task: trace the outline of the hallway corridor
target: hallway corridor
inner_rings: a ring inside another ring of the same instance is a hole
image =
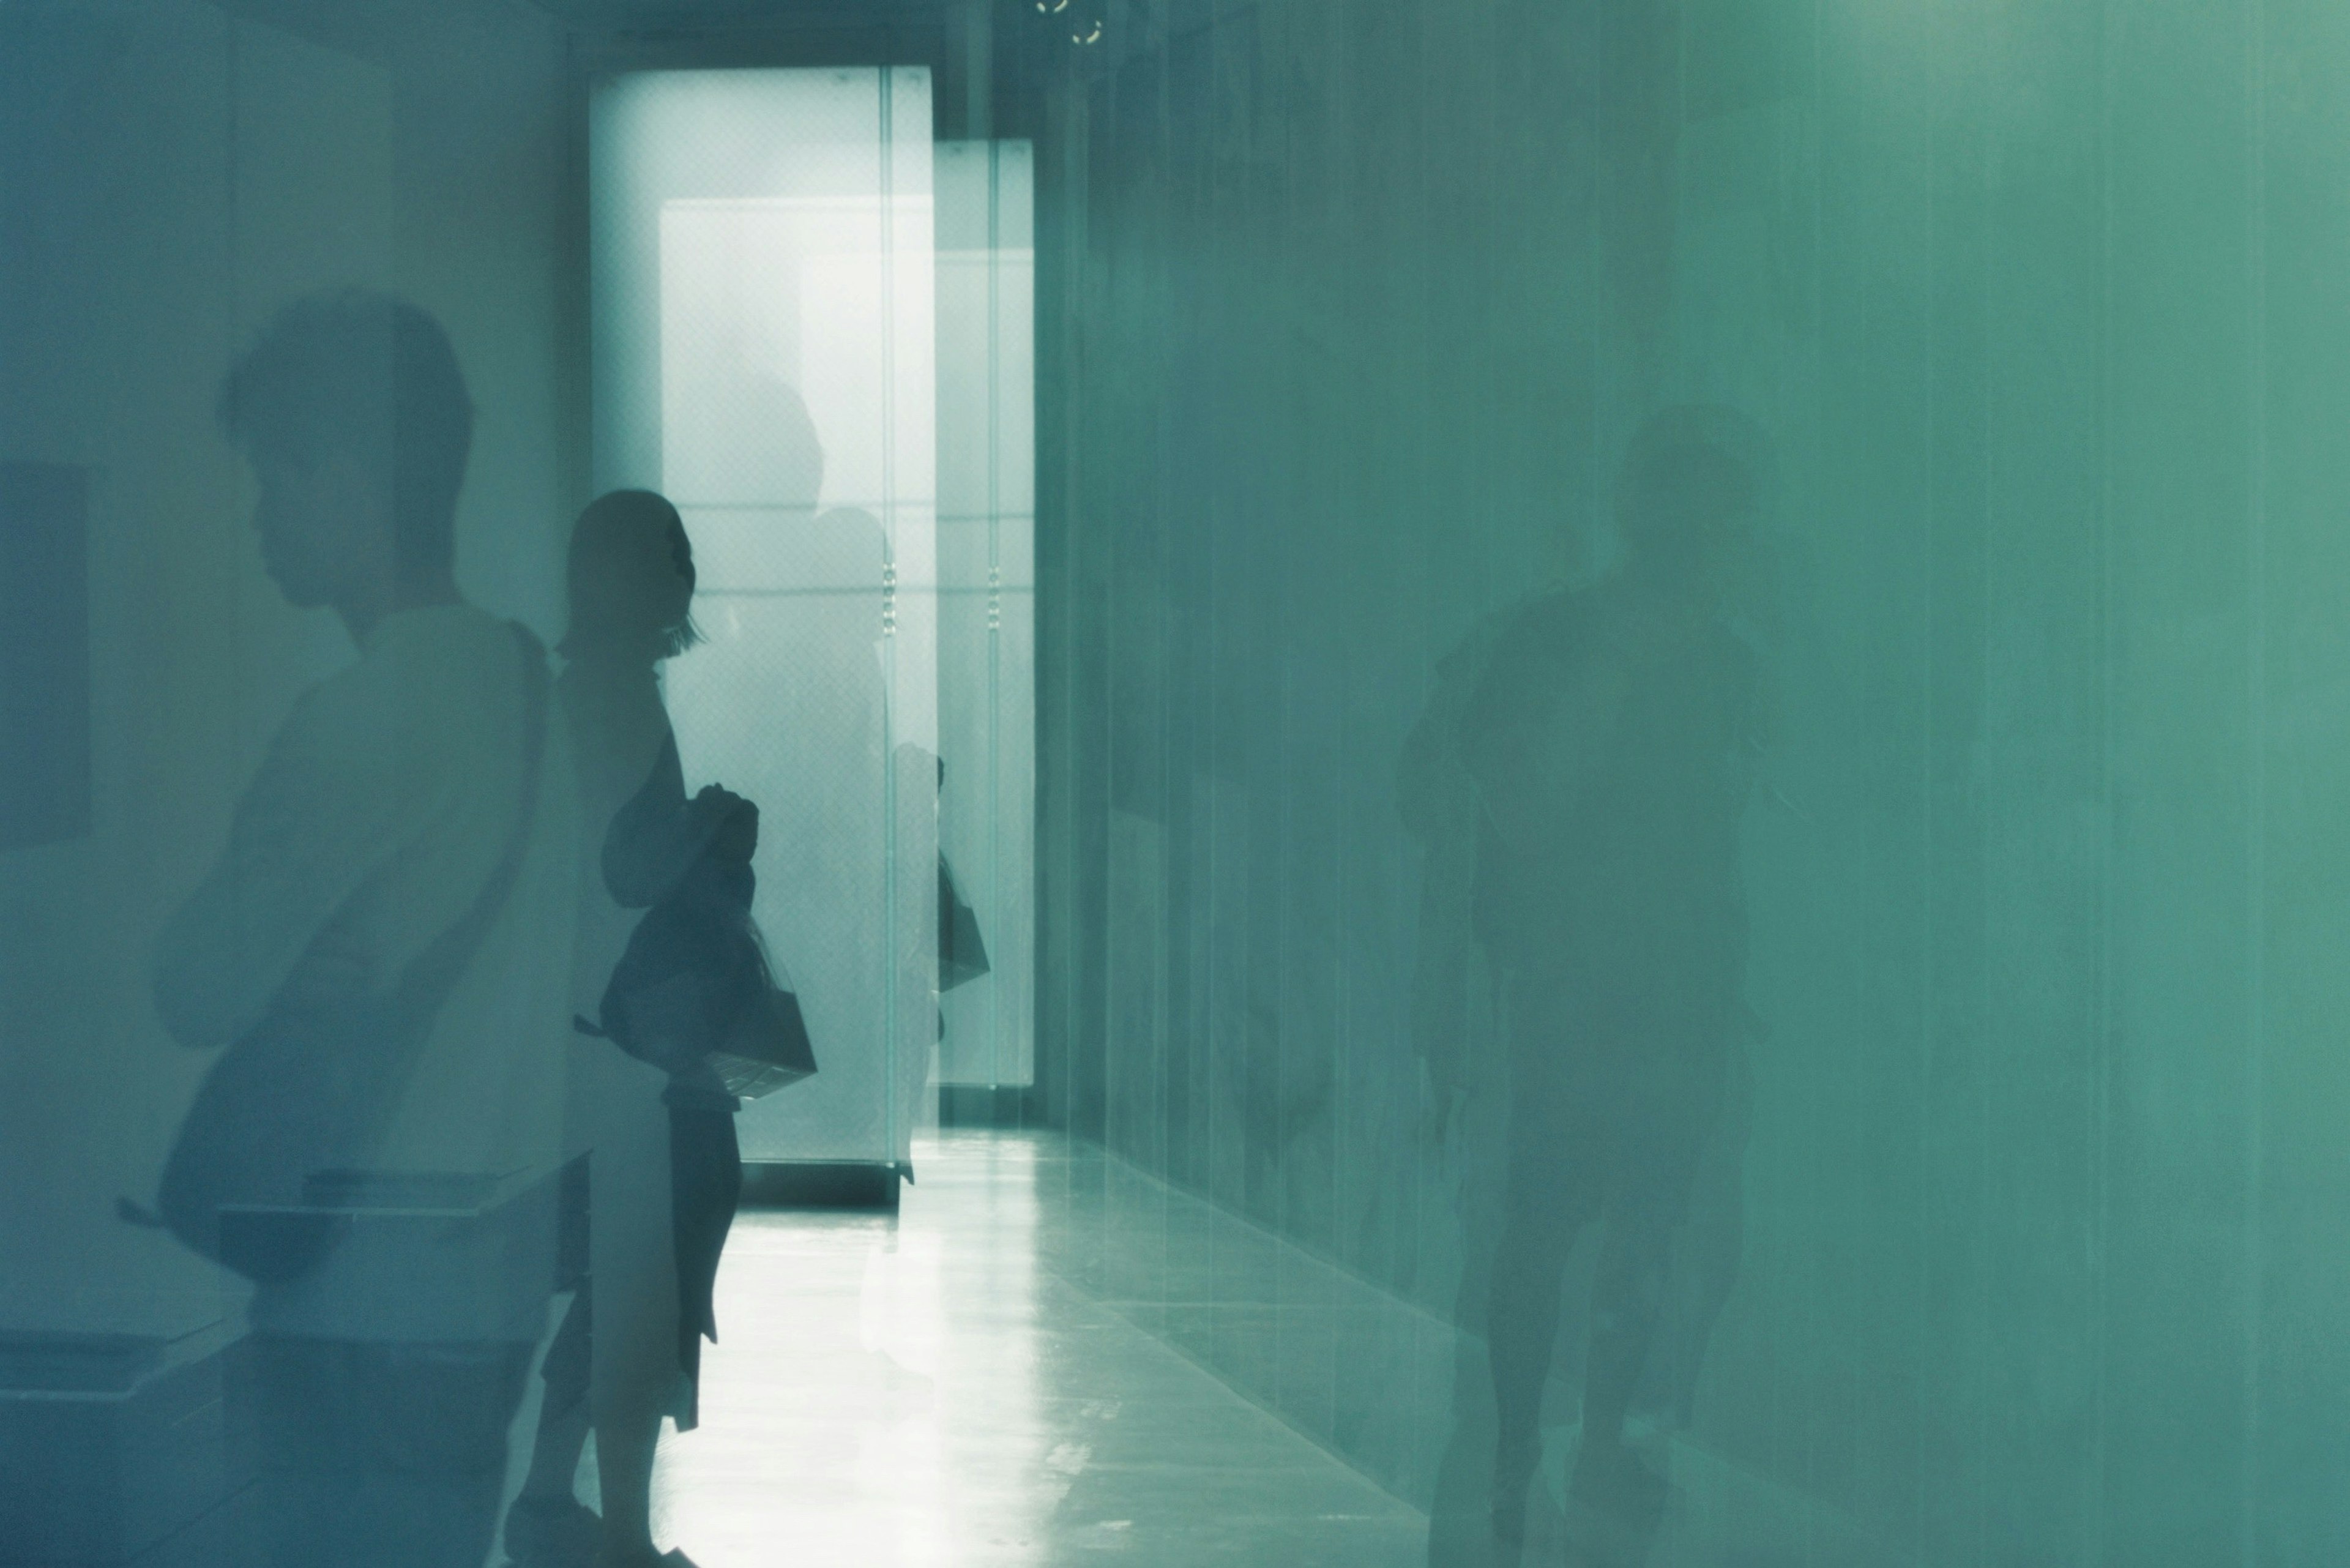
[[[708,1568],[853,1563],[864,1568],[992,1568],[1117,1559],[1133,1564],[1264,1563],[1291,1568],[1386,1568],[1424,1561],[1424,1518],[1050,1269],[1070,1226],[1066,1145],[1054,1135],[951,1132],[916,1147],[917,1178],[899,1214],[746,1211],[731,1239],[719,1287],[720,1343],[707,1353],[702,1429],[664,1444],[656,1486],[656,1535]]]
[[[1138,1568],[1224,1563],[1275,1568],[1417,1568],[1430,1561],[1427,1516],[1363,1473],[1374,1466],[1423,1496],[1446,1434],[1456,1342],[1449,1325],[1242,1220],[1058,1133],[959,1130],[916,1142],[918,1185],[906,1189],[901,1212],[748,1210],[738,1219],[719,1282],[720,1343],[706,1352],[702,1429],[663,1441],[655,1485],[655,1534],[706,1568],[855,1563],[860,1568],[1014,1568],[1117,1559]],[[1651,1568],[1891,1568],[1912,1560],[1841,1517],[1695,1447],[1669,1444],[1676,1500],[1647,1560]],[[1555,1505],[1537,1505],[1532,1561],[1564,1551]],[[1547,1491],[1561,1496],[1575,1434],[1553,1431]],[[1300,1429],[1347,1434],[1358,1469]]]
[[[0,1568],[2350,1568],[2350,70],[2346,0],[0,0]],[[777,1175],[906,1189],[879,1210],[731,1210],[737,1158]]]

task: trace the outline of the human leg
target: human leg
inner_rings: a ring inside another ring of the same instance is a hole
[[[659,1399],[638,1397],[598,1412],[594,1422],[598,1447],[598,1473],[603,1508],[603,1561],[629,1563],[653,1552],[650,1511],[650,1482],[664,1411]]]
[[[611,1254],[607,1293],[624,1298],[630,1311],[599,1314],[618,1321],[600,1334],[593,1376],[592,1425],[596,1436],[598,1488],[602,1519],[600,1547],[605,1562],[628,1563],[649,1557],[654,1552],[650,1522],[650,1489],[662,1421],[673,1397],[677,1378],[673,1347],[674,1313],[660,1301],[647,1301],[648,1280],[621,1277],[627,1265],[656,1273],[658,1285],[668,1285],[669,1274],[657,1252],[630,1259],[616,1251]]]
[[[598,1407],[596,1421],[599,1474],[610,1476],[605,1493],[603,1563],[614,1568],[685,1560],[677,1552],[662,1560],[652,1540],[650,1523],[650,1484],[662,1417],[672,1408],[680,1378],[696,1376],[701,1336],[715,1330],[712,1299],[718,1260],[741,1193],[741,1165],[731,1096],[684,1090],[673,1083],[662,1095],[667,1106],[667,1179],[658,1189],[668,1201],[660,1241],[670,1266],[659,1275],[666,1289],[668,1339],[657,1345],[649,1331],[634,1333],[624,1358],[629,1372],[623,1377],[618,1368]],[[650,1233],[640,1225],[631,1246],[650,1245]],[[690,1404],[680,1413],[681,1427],[693,1424]],[[639,1313],[643,1331],[650,1330],[654,1314]]]
[[[1588,1219],[1588,1206],[1574,1202],[1570,1194],[1553,1189],[1547,1213],[1534,1200],[1512,1204],[1513,1217],[1494,1258],[1488,1305],[1488,1347],[1493,1387],[1499,1463],[1504,1475],[1520,1470],[1530,1476],[1540,1451],[1539,1417],[1559,1320],[1564,1273],[1575,1237]]]
[[[1718,1061],[1700,1052],[1677,1052],[1674,1040],[1651,1038],[1658,1047],[1614,1088],[1608,1138],[1607,1221],[1594,1288],[1593,1322],[1587,1353],[1577,1490],[1586,1497],[1638,1514],[1662,1504],[1663,1483],[1639,1465],[1624,1445],[1625,1421],[1649,1355],[1663,1312],[1677,1231],[1688,1209],[1691,1181],[1717,1118],[1721,1090]]]
[[[1488,1338],[1488,1304],[1494,1258],[1500,1244],[1507,1167],[1507,1104],[1510,1096],[1501,1082],[1485,1082],[1470,1097],[1461,1115],[1455,1173],[1457,1215],[1461,1231],[1461,1272],[1454,1295],[1453,1318],[1456,1333],[1450,1435],[1440,1459],[1431,1498],[1429,1552],[1430,1568],[1484,1568],[1490,1559],[1490,1509],[1497,1431]]]
[[[476,1568],[490,1546],[504,1487],[507,1431],[522,1398],[532,1346],[504,1342],[417,1345],[265,1337],[257,1346],[266,1562],[279,1568]]]
[[[1501,1237],[1492,1262],[1485,1320],[1496,1423],[1493,1521],[1497,1539],[1514,1542],[1522,1532],[1526,1495],[1541,1454],[1540,1413],[1559,1323],[1564,1272],[1577,1236],[1597,1212],[1603,1190],[1587,1098],[1579,1092],[1575,1069],[1578,1047],[1555,992],[1543,993],[1522,982],[1513,1002],[1513,1070],[1508,1162]]]
[[[673,1083],[663,1096],[669,1106],[673,1245],[678,1300],[677,1362],[691,1390],[687,1413],[680,1417],[681,1429],[697,1421],[701,1341],[717,1338],[713,1291],[724,1245],[739,1204],[743,1174],[735,1117],[741,1102],[719,1091]]]
[[[601,1520],[576,1499],[576,1479],[591,1420],[590,1398],[594,1305],[590,1287],[583,1282],[568,1307],[563,1323],[542,1364],[543,1396],[530,1466],[522,1490],[508,1511],[503,1536],[507,1555],[524,1568],[583,1568],[594,1560],[601,1535]]]
[[[589,1211],[589,1262],[594,1328],[588,1367],[588,1424],[595,1432],[597,1493],[602,1520],[598,1548],[603,1561],[635,1562],[651,1557],[650,1488],[661,1423],[675,1396],[677,1291],[671,1251],[668,1120],[660,1098],[665,1076],[613,1051],[589,1058],[577,1072],[581,1124],[594,1148],[594,1189]]]
[[[1674,1429],[1687,1429],[1693,1422],[1696,1394],[1709,1343],[1742,1269],[1745,1233],[1744,1165],[1752,1127],[1752,1077],[1740,1051],[1732,1053],[1722,1108],[1699,1162],[1686,1210],[1675,1232],[1665,1314],[1635,1409],[1649,1409]]]
[[[1670,1248],[1670,1224],[1652,1211],[1611,1206],[1595,1286],[1583,1415],[1583,1444],[1586,1450],[1609,1449],[1621,1443],[1631,1398],[1653,1340],[1663,1301]]]

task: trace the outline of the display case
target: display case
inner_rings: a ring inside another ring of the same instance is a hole
[[[815,1077],[745,1107],[739,1128],[746,1162],[906,1170],[939,1038],[936,950],[939,768],[933,250],[930,77],[922,68],[635,72],[605,78],[591,100],[596,484],[659,490],[678,505],[694,545],[702,645],[668,662],[664,687],[690,789],[714,782],[754,800],[762,814],[754,910],[780,973],[800,999],[819,1066]]]
[[[939,828],[942,853],[984,950],[984,973],[969,961],[947,966],[938,1079],[943,1087],[1020,1091],[1033,1083],[1035,828],[1035,342],[1034,151],[1027,140],[942,141],[935,148],[939,515],[939,708],[942,771]]]
[[[245,1334],[238,1314],[214,1297],[84,1292],[40,1301],[0,1299],[0,1561],[30,1568],[151,1564],[157,1568],[226,1568],[234,1561],[235,1506],[256,1478],[255,1454],[236,1392]]]

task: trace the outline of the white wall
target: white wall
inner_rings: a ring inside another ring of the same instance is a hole
[[[520,5],[452,8],[406,6],[401,47],[339,48],[192,0],[12,5],[0,19],[0,459],[87,464],[94,472],[90,524],[95,830],[87,837],[0,857],[0,1321],[97,1320],[60,1292],[210,1287],[207,1273],[162,1239],[116,1220],[116,1196],[145,1197],[203,1063],[164,1039],[148,1000],[153,935],[217,850],[235,795],[294,694],[349,655],[342,632],[324,613],[290,611],[261,572],[249,525],[246,476],[213,423],[215,387],[238,348],[277,306],[306,289],[354,282],[405,291],[450,327],[482,413],[460,529],[463,576],[480,600],[556,630],[553,546],[574,503],[559,361],[562,171],[558,43],[550,24]],[[276,7],[291,25],[400,20],[385,7]]]

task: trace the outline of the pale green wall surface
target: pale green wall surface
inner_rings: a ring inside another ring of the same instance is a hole
[[[1121,1154],[1444,1314],[1460,1273],[1461,1160],[1427,1147],[1410,1022],[1422,858],[1397,816],[1397,758],[1449,649],[1550,573],[1604,563],[1607,472],[1637,419],[1669,400],[1732,403],[1775,438],[1778,597],[1759,631],[1782,691],[1781,736],[1745,833],[1759,1043],[1742,1275],[1708,1356],[1695,1440],[1929,1563],[2330,1563],[2350,1555],[2345,1060],[2350,648],[2342,629],[2350,395],[2348,15],[2311,5],[1690,3],[1677,10],[1523,4],[1200,4],[1123,10],[1065,105],[1064,144],[1041,157],[1045,337],[1042,1052],[1066,1114]],[[1377,1441],[1343,1431],[1354,1369],[1323,1353],[1273,1402],[1378,1469]],[[1471,1168],[1498,1134],[1471,1119]]]
[[[156,933],[220,851],[231,808],[295,695],[351,658],[348,638],[325,611],[291,611],[260,568],[244,467],[213,420],[218,384],[234,357],[278,307],[308,291],[359,284],[407,294],[448,327],[480,414],[459,522],[461,579],[478,602],[559,636],[558,545],[578,498],[563,334],[567,140],[561,118],[560,37],[546,16],[521,4],[333,8],[174,0],[46,0],[0,8],[0,461],[68,463],[88,469],[93,825],[88,836],[0,856],[0,1327],[139,1328],[155,1295],[236,1293],[164,1236],[123,1224],[116,1199],[146,1199],[206,1059],[172,1046],[154,1015],[149,979]]]
[[[1741,1277],[1709,1349],[1691,1443],[1902,1562],[2325,1568],[2350,1560],[2350,1051],[2348,620],[2350,459],[2350,11],[2309,0],[2148,6],[2107,0],[1687,0],[1675,10],[1586,0],[1186,0],[1111,6],[1100,46],[1066,55],[1037,147],[1038,1104],[1074,1130],[1340,1268],[1273,1282],[1234,1260],[1201,1299],[1157,1301],[1170,1336],[1409,1498],[1435,1490],[1464,1272],[1481,1256],[1503,1118],[1490,1007],[1448,1033],[1482,1078],[1448,1145],[1431,1129],[1413,1022],[1431,867],[1401,818],[1398,763],[1446,654],[1547,579],[1605,569],[1608,474],[1644,413],[1690,398],[1741,407],[1775,439],[1774,590],[1752,615],[1780,691],[1780,735],[1745,829],[1757,1041]],[[483,415],[462,520],[463,576],[482,601],[558,632],[556,546],[586,481],[587,379],[573,114],[558,26],[519,0],[317,6],[294,0],[60,0],[0,9],[0,457],[92,469],[93,833],[0,860],[0,1326],[49,1326],[68,1292],[215,1288],[165,1241],[117,1222],[114,1197],[145,1195],[202,1064],[163,1041],[145,980],[153,932],[206,865],[261,746],[296,692],[346,657],[338,630],[282,607],[255,558],[245,476],[211,421],[217,377],[268,311],[300,288],[359,280],[409,292],[449,327]]]

